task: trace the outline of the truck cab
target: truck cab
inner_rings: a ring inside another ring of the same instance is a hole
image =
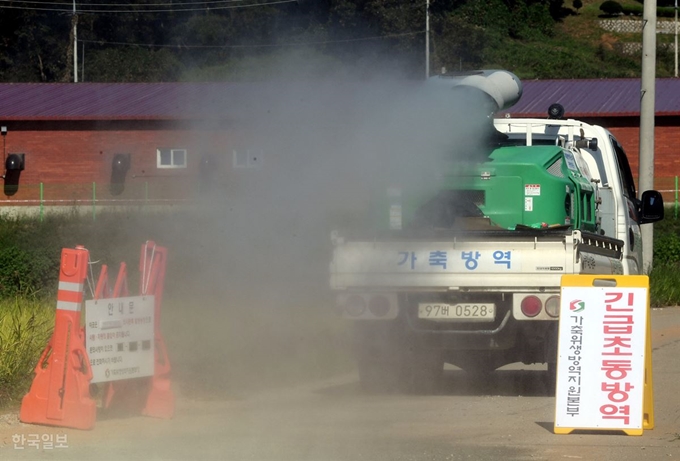
[[[558,144],[578,152],[578,157],[587,164],[583,167],[596,187],[598,196],[596,200],[598,226],[596,232],[625,241],[623,252],[623,274],[642,274],[642,249],[640,225],[657,221],[663,217],[663,202],[660,194],[655,191],[645,191],[639,199],[626,153],[621,145],[611,132],[601,126],[589,124],[571,119],[501,119],[494,120],[495,128],[508,136],[508,142],[526,145]]]

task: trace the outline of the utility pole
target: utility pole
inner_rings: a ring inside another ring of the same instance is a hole
[[[77,1],[73,0],[73,18],[72,22],[73,26],[73,48],[74,52],[73,53],[74,61],[73,66],[74,64],[74,82],[78,83],[78,60],[77,37],[77,19],[76,6],[76,2]]]
[[[641,85],[640,123],[639,181],[639,195],[644,191],[654,189],[654,144],[655,110],[656,23],[656,0],[645,0],[643,8],[642,64]],[[652,267],[653,257],[653,224],[641,225],[643,260],[643,273],[649,273]]]
[[[429,51],[430,45],[430,21],[429,12],[430,0],[426,0],[426,22],[425,45],[425,68],[426,66],[425,73],[426,79],[429,79],[430,75],[430,49]]]
[[[678,2],[679,1],[675,0],[674,10],[675,16],[675,27],[674,48],[675,56],[674,75],[677,79],[678,75]]]

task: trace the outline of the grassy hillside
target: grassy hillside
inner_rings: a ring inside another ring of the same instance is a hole
[[[642,33],[618,33],[603,29],[598,22],[604,19],[612,19],[620,21],[641,21],[642,4],[635,0],[623,0],[619,1],[625,11],[634,12],[618,16],[605,16],[600,8],[604,0],[583,0],[583,6],[576,11],[571,0],[567,0],[564,5],[565,17],[555,25],[552,36],[536,38],[532,40],[513,40],[505,37],[493,50],[487,52],[487,61],[484,66],[510,69],[523,79],[576,78],[608,78],[639,77],[641,72],[641,51],[634,51],[630,54],[623,53],[623,46],[628,43],[641,44]],[[673,34],[658,34],[657,35],[657,77],[672,77],[674,72]],[[667,17],[659,17],[658,21],[671,20]]]

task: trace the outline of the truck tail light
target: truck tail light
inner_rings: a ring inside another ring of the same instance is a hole
[[[348,297],[345,304],[345,311],[349,317],[356,317],[360,316],[365,312],[366,308],[366,303],[362,296],[357,295],[353,295]]]
[[[542,301],[537,297],[532,295],[524,298],[521,302],[521,310],[524,315],[528,317],[533,317],[537,316],[540,312],[542,308]]]
[[[377,295],[379,296],[374,296],[370,299],[368,309],[374,316],[379,317],[383,317],[389,313],[390,309],[390,303],[386,296]]]
[[[547,314],[551,317],[556,318],[559,316],[560,302],[560,296],[552,296],[546,300],[545,305],[545,310]]]

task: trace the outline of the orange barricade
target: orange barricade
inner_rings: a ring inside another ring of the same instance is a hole
[[[170,418],[174,415],[175,399],[170,384],[170,364],[164,340],[162,336],[160,327],[161,307],[167,260],[167,249],[156,245],[153,241],[148,241],[141,247],[140,268],[140,289],[141,295],[153,294],[155,298],[154,315],[154,343],[155,359],[154,374],[151,380],[151,386],[143,413],[144,415],[161,418]]]
[[[167,259],[167,249],[156,245],[153,241],[148,241],[141,247],[140,266],[140,295],[154,295],[154,375],[149,378],[142,378],[109,382],[106,386],[103,403],[105,409],[136,413],[159,418],[170,418],[174,415],[175,399],[171,388],[170,375],[170,365],[166,347],[160,329],[161,308]],[[125,265],[122,264],[111,296],[114,298],[128,295]],[[101,296],[99,287],[107,287],[108,283],[100,278],[95,298]],[[105,275],[104,267],[101,274]]]
[[[79,246],[74,249],[62,249],[59,286],[54,332],[35,369],[35,377],[29,392],[23,398],[19,417],[22,422],[86,429],[91,429],[95,423],[97,407],[90,394],[90,382],[93,376],[85,346],[85,330],[81,326],[81,309],[83,302],[83,291],[88,269],[89,253],[84,247]],[[160,331],[160,312],[167,259],[167,249],[150,241],[142,245],[140,264],[140,295],[154,295],[154,376],[107,382],[102,404],[104,409],[115,407],[136,413],[159,418],[172,418],[175,407],[175,399],[170,380],[170,365],[164,340]],[[122,263],[113,289],[109,287],[107,266],[103,265],[94,294],[95,299],[128,297],[126,264]]]
[[[74,249],[62,249],[54,332],[35,369],[35,377],[29,392],[23,398],[19,418],[23,422],[86,429],[91,429],[94,425],[96,417],[96,402],[90,397],[89,386],[92,374],[80,327],[81,310],[84,284],[86,279],[89,260],[89,251],[79,245]]]

